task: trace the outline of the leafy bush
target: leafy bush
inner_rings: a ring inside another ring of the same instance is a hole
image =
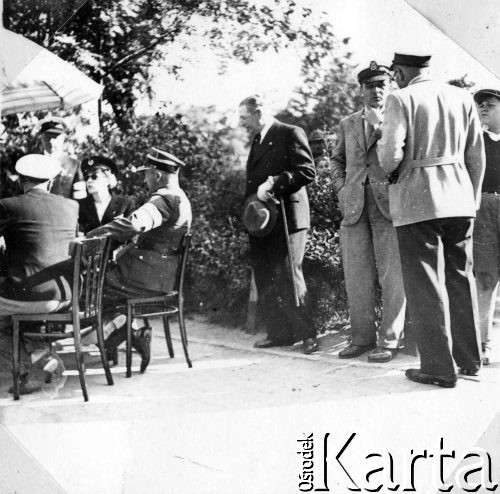
[[[198,114],[191,120],[180,114],[158,113],[150,118],[133,118],[127,130],[120,130],[116,126],[106,124],[98,139],[90,139],[82,144],[70,143],[80,158],[96,154],[102,154],[113,158],[120,169],[118,190],[134,198],[139,206],[148,196],[147,190],[134,171],[143,161],[145,156],[152,146],[171,152],[186,163],[180,174],[181,186],[191,200],[193,212],[193,240],[188,266],[187,300],[191,308],[229,317],[232,322],[242,322],[246,314],[251,272],[248,253],[248,239],[240,219],[245,180],[244,166],[233,150],[234,133],[223,120],[208,123]],[[312,225],[304,265],[304,270],[310,293],[310,302],[319,327],[328,328],[345,316],[345,293],[340,260],[337,229],[339,220],[337,205],[328,176],[321,176],[309,189],[312,213]],[[40,152],[38,139],[25,128],[11,129],[2,157],[3,180],[8,170],[14,170],[15,159],[28,152]],[[9,181],[4,179],[2,196],[9,195]]]

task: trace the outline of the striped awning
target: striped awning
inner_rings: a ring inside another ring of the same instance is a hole
[[[1,111],[3,115],[28,111],[59,109],[66,109],[99,98],[102,93],[103,87],[91,79],[71,64],[63,60],[46,49],[23,37],[2,28],[1,38],[8,43],[4,47],[4,55],[0,54],[0,65],[2,69]],[[17,66],[20,56],[25,62],[22,67]],[[17,58],[11,55],[17,53]]]

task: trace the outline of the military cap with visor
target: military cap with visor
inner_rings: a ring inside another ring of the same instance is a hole
[[[500,89],[481,89],[474,94],[474,99],[477,104],[480,104],[485,100],[491,97],[494,97],[500,100]]]
[[[147,155],[144,164],[137,169],[137,171],[142,171],[150,169],[157,169],[163,171],[168,171],[172,168],[178,168],[186,165],[185,163],[176,157],[172,154],[154,147],[152,147],[150,152]]]
[[[81,163],[81,170],[84,175],[90,173],[92,169],[104,168],[108,168],[115,176],[118,172],[118,168],[115,162],[107,157],[101,156],[90,156],[90,157],[83,159]]]
[[[395,53],[393,61],[392,60],[391,70],[393,70],[395,65],[422,68],[429,67],[430,63],[431,55],[413,55],[407,54]]]
[[[382,81],[392,77],[390,69],[386,66],[378,64],[376,61],[371,61],[369,67],[362,70],[358,73],[358,82],[361,84],[368,81]]]
[[[68,132],[68,127],[62,118],[56,117],[49,117],[44,119],[39,122],[40,128],[39,132],[41,133],[62,134]]]
[[[22,157],[16,162],[15,169],[19,175],[41,181],[44,181],[53,179],[62,171],[62,167],[58,160],[50,156],[39,154],[29,154]]]

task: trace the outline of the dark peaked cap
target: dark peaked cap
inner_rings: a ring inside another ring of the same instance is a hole
[[[68,127],[62,118],[56,117],[49,117],[39,122],[40,126],[39,132],[41,133],[50,132],[48,133],[59,134],[65,133],[68,131]]]
[[[369,67],[362,70],[358,73],[358,81],[360,84],[366,81],[375,77],[383,81],[386,77],[391,77],[391,73],[389,68],[383,65],[379,65],[376,61],[371,61]]]
[[[105,167],[110,169],[113,174],[117,174],[118,168],[114,161],[106,157],[102,156],[92,156],[82,160],[81,165],[81,170],[83,174],[89,172],[92,168]]]
[[[474,94],[474,99],[477,104],[481,104],[484,100],[490,97],[494,97],[498,99],[500,99],[500,89],[481,89]]]
[[[430,63],[431,55],[424,55],[420,56],[416,55],[412,55],[395,53],[394,58],[392,62],[391,69],[393,69],[394,65],[399,65],[413,67],[417,67],[421,68],[428,67]]]
[[[150,152],[147,154],[145,164],[138,168],[138,171],[152,168],[156,168],[163,171],[168,171],[169,167],[178,168],[186,164],[173,155],[167,152],[154,147],[152,147]]]

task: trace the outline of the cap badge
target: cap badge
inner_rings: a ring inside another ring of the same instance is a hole
[[[377,62],[375,61],[371,61],[370,63],[370,67],[369,67],[371,71],[376,71],[378,68]]]

